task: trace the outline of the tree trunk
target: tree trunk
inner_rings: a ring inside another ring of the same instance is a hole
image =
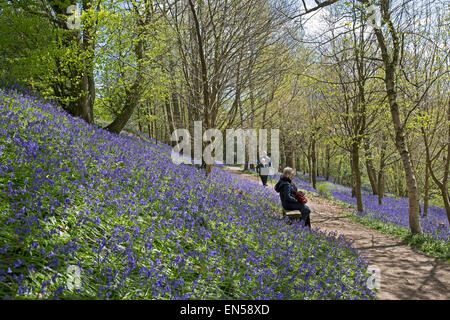
[[[295,168],[294,167],[293,158],[293,154],[290,147],[288,149],[287,147],[286,156],[286,163],[287,167]]]
[[[379,205],[382,205],[382,200],[384,196],[384,172],[383,170],[380,170],[378,174],[378,201]]]
[[[136,76],[134,80],[133,84],[130,88],[126,90],[126,95],[124,107],[120,113],[112,123],[106,127],[106,131],[107,130],[113,133],[119,134],[125,126],[131,117],[134,111],[140,100],[141,96],[141,87],[143,79],[143,56],[144,44],[143,40],[138,40],[135,46],[134,50],[136,55],[137,61],[137,65]]]
[[[325,178],[328,182],[329,181],[330,175],[330,148],[328,144],[326,147],[326,161]]]
[[[83,36],[81,45],[82,51],[86,54],[85,61],[86,64],[83,69],[81,83],[81,96],[80,96],[78,113],[80,117],[89,123],[94,123],[93,110],[95,99],[94,65],[94,61],[95,41],[94,36],[95,32],[93,23],[86,23],[83,28]],[[83,10],[87,11],[92,9],[92,0],[83,0]]]
[[[312,183],[312,164],[311,157],[312,159],[311,153],[312,155],[311,151],[312,141],[310,141],[310,143],[308,147],[308,153],[307,157],[308,167],[309,178],[308,176],[309,183]]]
[[[442,195],[447,216],[449,224],[450,224],[450,196],[448,187],[448,183],[450,168],[450,99],[448,100],[447,109],[447,120],[448,124],[447,129],[447,153],[445,157],[444,155],[444,175],[442,181],[441,187]]]
[[[211,108],[213,104],[214,97],[211,96],[209,80],[208,73],[208,69],[207,60],[205,56],[205,47],[203,41],[199,19],[194,5],[192,0],[188,0],[191,13],[194,21],[195,31],[198,48],[199,58],[200,62],[201,70],[200,74],[202,82],[203,108],[203,128],[205,132],[210,129],[212,129],[212,112]],[[206,175],[209,176],[212,171],[212,164],[205,164],[206,170]],[[202,146],[205,147],[205,144]]]
[[[316,189],[316,174],[317,170],[316,168],[317,164],[316,159],[316,143],[315,136],[313,133],[311,141],[311,163],[312,165],[310,175],[311,175],[311,179],[313,186],[314,189]]]
[[[355,177],[354,166],[352,154],[350,155],[350,159],[351,177],[351,189],[352,187],[351,194],[352,198],[355,198],[356,196],[356,190],[355,183],[356,185]]]
[[[173,92],[172,93],[172,99],[173,113],[174,129],[183,129],[182,109],[180,102],[178,93],[175,91]]]
[[[302,152],[301,156],[302,158],[302,162],[303,174],[305,175],[308,169],[307,164],[306,158],[304,154]]]
[[[140,133],[143,133],[143,128],[141,118],[141,112],[140,108],[137,109],[138,121],[138,129]]]
[[[382,200],[384,196],[385,182],[384,174],[386,157],[386,150],[387,146],[386,139],[387,138],[384,134],[382,138],[383,142],[381,150],[379,166],[378,177],[378,184],[377,188],[378,192],[378,201],[379,205],[382,205]]]
[[[176,126],[174,122],[174,120],[172,116],[172,110],[169,98],[168,97],[165,101],[165,113],[167,120],[166,122],[165,120],[165,127],[169,127],[171,131],[172,132],[170,133],[175,132]],[[176,142],[172,142],[168,144],[170,145],[171,144],[175,145],[178,143],[178,139],[176,139]]]
[[[390,97],[389,99],[391,104],[391,110],[396,132],[396,145],[401,157],[405,173],[409,203],[409,219],[411,231],[413,233],[422,233],[419,218],[419,199],[417,182],[413,168],[409,151],[406,146],[406,139],[404,129],[400,121],[398,105],[395,99],[395,92],[393,86],[393,82],[388,82],[388,93]]]
[[[81,64],[76,59],[72,59],[63,61],[57,56],[55,61],[56,73],[55,82],[51,85],[57,98],[65,110],[73,116],[82,118],[89,123],[94,123],[93,108],[95,97],[95,86],[93,72],[93,65],[95,44],[94,40],[95,32],[95,26],[91,23],[84,24],[82,31],[70,29],[66,22],[68,18],[73,13],[68,13],[67,10],[71,3],[62,1],[51,1],[45,3],[49,6],[47,12],[54,12],[60,19],[55,21],[53,16],[48,16],[58,30],[64,32],[58,33],[57,39],[64,48],[75,47],[78,55],[83,55],[83,61]],[[89,10],[92,6],[92,0],[82,0],[83,10]]]
[[[354,142],[352,148],[352,160],[353,170],[352,168],[353,174],[354,188],[355,194],[357,201],[357,209],[359,212],[363,212],[362,194],[361,187],[361,175],[359,163],[360,162],[359,153],[359,147],[357,142]]]
[[[147,123],[148,137],[151,138],[152,138],[152,135],[151,124],[149,120]]]
[[[364,139],[365,156],[366,164],[367,171],[372,190],[374,196],[378,194],[377,178],[376,171],[376,170],[372,160],[372,154],[370,149],[370,145],[368,139]]]
[[[339,157],[339,161],[337,171],[337,182],[338,184],[342,184],[342,177],[341,173],[342,161],[342,157]]]
[[[424,193],[424,198],[423,213],[423,217],[426,217],[428,213],[429,194],[429,178],[428,163],[425,168],[425,174]]]
[[[388,48],[385,38],[380,28],[373,28],[381,51],[383,63],[385,68],[385,77],[384,81],[395,131],[395,143],[402,160],[408,192],[409,204],[409,220],[411,232],[415,234],[422,234],[419,217],[419,197],[417,183],[409,151],[406,144],[407,139],[403,124],[400,119],[400,110],[397,102],[396,79],[396,68],[399,62],[400,50],[400,40],[391,20],[389,12],[389,1],[381,1],[381,8],[383,21],[387,24],[393,43],[392,56],[388,53]]]
[[[443,155],[444,169],[442,181],[438,179],[436,175],[431,166],[431,159],[430,148],[427,137],[426,132],[422,126],[422,134],[425,144],[426,157],[427,161],[426,160],[428,170],[429,173],[435,183],[441,191],[445,209],[446,209],[447,218],[450,224],[450,196],[448,188],[448,182],[450,170],[450,100],[448,101],[447,116],[447,120],[448,124],[447,129],[447,139],[448,139],[446,143],[447,153]]]

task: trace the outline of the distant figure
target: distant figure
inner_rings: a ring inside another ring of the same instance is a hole
[[[263,186],[267,186],[268,174],[269,168],[273,167],[272,166],[271,159],[268,157],[266,152],[263,152],[261,158],[260,156],[260,160],[257,161],[257,172],[259,173]],[[266,168],[265,170],[262,168]]]
[[[292,180],[295,175],[295,171],[289,167],[283,169],[283,173],[279,181],[275,186],[275,191],[279,193],[283,208],[290,211],[295,210],[299,210],[302,216],[301,220],[304,222],[305,226],[311,228],[310,221],[310,214],[311,210],[307,205],[303,204],[296,199],[296,187],[293,185]]]

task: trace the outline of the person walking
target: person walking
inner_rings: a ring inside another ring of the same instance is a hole
[[[266,152],[263,152],[261,157],[260,158],[257,163],[257,172],[258,172],[262,182],[263,186],[267,187],[268,176],[270,173],[270,169],[272,166],[271,159],[268,157]]]
[[[289,211],[295,210],[299,210],[301,214],[301,219],[306,227],[311,228],[310,220],[310,216],[311,210],[307,205],[302,203],[298,201],[295,195],[297,191],[292,182],[292,180],[295,175],[295,171],[289,167],[283,169],[283,173],[279,181],[275,186],[275,191],[279,193],[283,208]]]

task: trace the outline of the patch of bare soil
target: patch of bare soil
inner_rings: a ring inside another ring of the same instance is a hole
[[[408,245],[403,243],[401,239],[378,232],[348,219],[345,214],[351,215],[352,210],[335,205],[321,198],[314,197],[308,199],[308,205],[312,211],[310,216],[312,229],[327,232],[334,232],[337,236],[341,235],[353,242],[353,246],[359,250],[360,254],[368,260],[370,265],[378,266],[381,275],[380,288],[377,293],[378,298],[384,300],[414,300],[418,299],[433,300],[439,300],[450,299],[450,264],[417,252]],[[252,180],[262,182],[258,177],[248,174],[243,174],[241,168],[227,167],[228,171]],[[273,184],[269,182],[269,186],[273,188]]]

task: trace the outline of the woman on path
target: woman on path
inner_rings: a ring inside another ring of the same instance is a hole
[[[299,210],[302,216],[301,220],[304,222],[305,226],[311,227],[310,222],[310,215],[311,209],[306,205],[301,203],[296,199],[295,195],[297,190],[292,183],[292,180],[295,175],[295,171],[289,167],[285,167],[279,182],[275,186],[275,191],[279,193],[283,208],[289,211],[295,210]]]
[[[271,161],[272,160],[268,157],[266,152],[263,152],[261,156],[259,161],[257,161],[257,172],[259,173],[263,186],[267,187],[268,174],[269,176],[270,169],[272,166]]]

